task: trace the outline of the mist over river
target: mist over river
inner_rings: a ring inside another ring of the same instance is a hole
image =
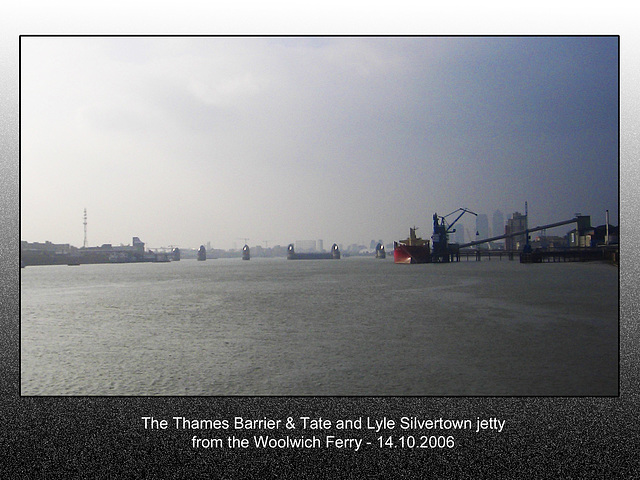
[[[233,259],[183,260],[178,262],[27,267],[21,270],[21,395],[154,395],[403,396],[514,395],[568,396],[618,395],[618,268],[602,263],[522,264],[504,259],[441,264],[397,265],[390,259],[351,257],[338,260]]]

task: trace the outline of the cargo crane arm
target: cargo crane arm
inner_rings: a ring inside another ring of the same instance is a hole
[[[475,216],[477,216],[477,214],[465,208],[460,208],[456,210],[442,217],[441,217],[443,221],[444,222],[446,218],[450,216],[459,211],[461,211],[461,212],[451,224],[450,223],[448,227],[447,226],[446,233],[455,232],[455,230],[451,230],[454,225],[465,213],[469,213]]]

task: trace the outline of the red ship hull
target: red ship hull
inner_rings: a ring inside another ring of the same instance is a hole
[[[429,245],[405,245],[394,241],[394,263],[408,264],[427,263],[431,262],[430,248]]]

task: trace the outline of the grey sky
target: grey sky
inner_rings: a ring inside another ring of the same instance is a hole
[[[593,225],[604,224],[604,210],[609,209],[617,225],[618,205],[618,39],[611,37],[326,37],[322,38],[234,37],[23,37],[21,43],[21,239],[83,245],[82,212],[87,207],[89,245],[129,243],[137,235],[151,247],[174,245],[192,248],[210,241],[215,248],[241,246],[246,236],[251,244],[283,245],[302,238],[347,244],[382,239],[386,242],[405,237],[414,224],[428,237],[432,213],[446,214],[462,206],[491,217],[496,208],[508,216],[528,202],[531,226],[569,219],[577,212],[591,215]]]

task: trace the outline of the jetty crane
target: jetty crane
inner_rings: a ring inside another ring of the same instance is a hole
[[[432,242],[433,248],[431,256],[433,262],[439,262],[446,263],[450,261],[452,255],[456,255],[459,251],[459,244],[449,244],[448,239],[448,235],[456,231],[453,227],[460,218],[466,213],[477,216],[477,214],[466,208],[461,207],[444,216],[439,216],[435,212],[433,216],[433,229]],[[445,219],[459,212],[460,212],[456,218],[450,223]]]

